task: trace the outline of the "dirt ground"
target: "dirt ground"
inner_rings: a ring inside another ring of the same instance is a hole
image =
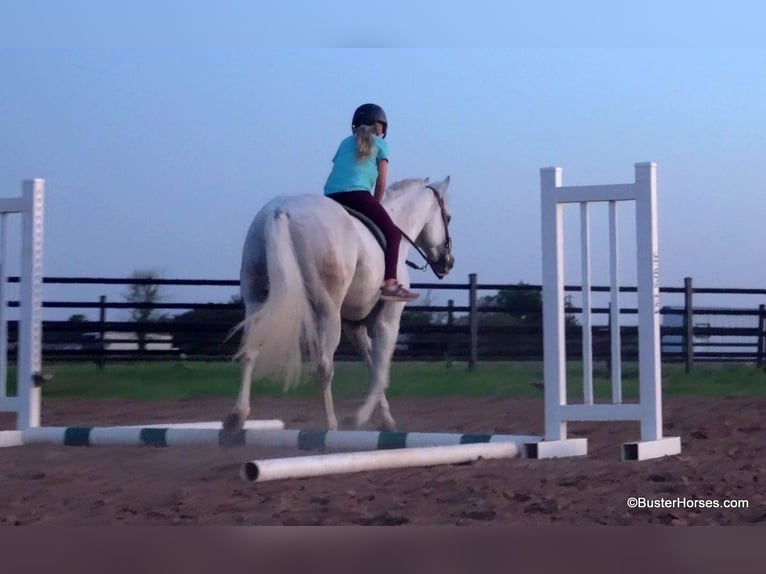
[[[251,484],[239,479],[239,468],[245,461],[287,453],[268,453],[249,447],[73,447],[38,445],[0,449],[0,525],[472,525],[711,525],[766,524],[766,434],[766,397],[674,398],[664,400],[665,435],[682,437],[682,455],[643,462],[619,462],[619,444],[638,439],[638,423],[570,423],[570,435],[589,438],[589,456],[554,460],[482,460],[469,464],[381,471]],[[542,434],[543,399],[473,398],[443,398],[439,399],[392,399],[392,411],[404,431]],[[206,400],[150,403],[121,400],[84,401],[50,400],[43,404],[43,425],[77,426],[218,420],[234,402],[228,398]],[[321,428],[324,421],[319,397],[308,400],[285,398],[258,399],[254,404],[253,418],[281,418],[288,428]],[[632,496],[655,500],[747,500],[749,508],[627,508],[626,500]],[[339,418],[352,413],[357,402],[337,401]],[[0,428],[9,428],[9,418],[0,418]]]

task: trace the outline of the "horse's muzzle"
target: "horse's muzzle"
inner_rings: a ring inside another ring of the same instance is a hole
[[[438,279],[442,279],[445,276],[450,272],[454,265],[454,257],[451,253],[447,253],[437,261],[431,265],[432,269],[436,275]]]

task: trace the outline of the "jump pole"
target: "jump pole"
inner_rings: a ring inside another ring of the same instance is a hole
[[[655,163],[635,163],[635,183],[608,185],[562,186],[562,167],[541,168],[541,197],[543,265],[543,316],[545,431],[544,440],[527,446],[527,456],[535,459],[587,454],[587,438],[567,439],[567,422],[572,421],[638,421],[640,425],[640,441],[623,444],[620,457],[624,460],[640,460],[678,454],[681,450],[680,437],[664,437],[662,429],[661,361],[659,327],[659,290],[657,212],[657,167]],[[612,357],[612,401],[607,404],[595,404],[593,398],[590,290],[590,252],[588,206],[594,202],[608,203],[610,224],[610,290],[612,310],[610,326]],[[637,292],[638,298],[639,401],[625,404],[622,397],[620,330],[618,298],[619,290],[617,224],[617,206],[624,202],[633,202],[635,206]],[[565,337],[563,208],[564,204],[580,204],[583,307],[583,403],[568,404]]]
[[[290,478],[301,478],[376,470],[463,463],[483,459],[513,458],[520,454],[520,446],[514,442],[498,442],[412,448],[406,449],[356,452],[269,459],[248,461],[241,466],[240,475],[243,480],[251,482],[262,482]]]
[[[541,437],[530,435],[502,435],[480,434],[354,431],[329,431],[284,429],[282,421],[248,421],[244,429],[230,441],[220,442],[220,423],[198,423],[196,427],[187,424],[171,425],[93,427],[40,427],[19,431],[18,444],[55,444],[67,446],[97,446],[122,445],[164,447],[196,445],[218,445],[285,449],[300,451],[360,451],[408,449],[439,446],[457,446],[471,444],[524,444],[539,441]]]

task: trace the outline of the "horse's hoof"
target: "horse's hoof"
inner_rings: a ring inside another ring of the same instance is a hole
[[[244,422],[242,416],[238,413],[231,413],[225,417],[222,424],[222,431],[228,432],[235,433],[243,429]]]
[[[241,416],[237,413],[232,413],[225,417],[222,423],[222,428],[219,434],[219,444],[223,446],[231,446],[239,443],[237,440],[242,434],[244,423]]]

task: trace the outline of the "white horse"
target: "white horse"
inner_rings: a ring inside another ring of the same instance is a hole
[[[254,218],[244,242],[240,279],[241,294],[245,304],[245,320],[239,325],[244,331],[238,356],[242,367],[241,386],[234,410],[224,421],[223,438],[232,436],[240,429],[250,413],[251,384],[253,376],[285,380],[286,389],[301,378],[304,358],[313,365],[323,395],[327,425],[332,431],[338,428],[331,391],[334,368],[334,356],[343,330],[350,339],[368,367],[370,374],[369,392],[354,418],[357,429],[368,422],[376,406],[381,407],[384,429],[396,430],[385,393],[389,383],[390,364],[395,347],[404,303],[379,300],[384,271],[383,250],[367,227],[335,201],[320,195],[278,196],[264,206]],[[395,183],[387,189],[382,202],[396,225],[414,244],[440,280],[454,265],[448,226],[451,218],[445,200],[448,178],[434,185],[423,179],[410,179]],[[409,243],[403,236],[396,276],[404,286],[409,287],[409,278],[405,264]]]

